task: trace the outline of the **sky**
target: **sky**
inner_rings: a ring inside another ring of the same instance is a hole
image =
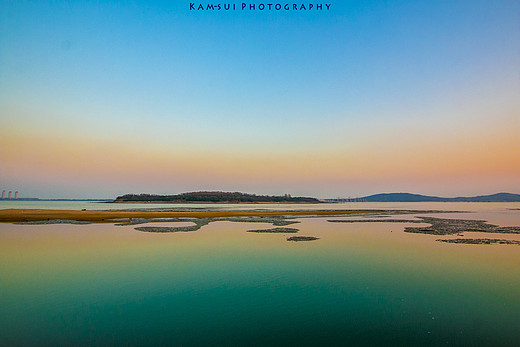
[[[110,198],[127,193],[174,194],[187,191],[210,190],[237,191],[260,194],[291,194],[324,198],[353,197],[385,192],[407,192],[451,197],[520,191],[520,2],[471,0],[443,1],[287,1],[279,4],[314,4],[314,10],[258,10],[262,1],[249,1],[244,11],[240,2],[224,2],[237,5],[234,11],[190,10],[190,1],[0,1],[0,189],[19,191],[21,197],[60,198]]]

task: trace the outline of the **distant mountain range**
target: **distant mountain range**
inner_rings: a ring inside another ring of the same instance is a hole
[[[357,199],[358,201],[377,202],[520,202],[520,194],[504,193],[499,193],[490,195],[486,195],[470,197],[461,197],[449,198],[406,193],[387,193],[383,194],[377,194],[364,197]]]

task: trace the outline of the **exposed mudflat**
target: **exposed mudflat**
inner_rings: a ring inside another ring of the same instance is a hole
[[[20,222],[16,222],[12,224],[23,225],[36,225],[57,224],[70,224],[81,225],[92,224],[92,222],[85,221],[69,220],[56,219],[52,220],[46,220],[36,221]]]
[[[287,241],[301,242],[302,241],[311,241],[318,240],[319,238],[311,236],[292,236],[287,238]]]
[[[190,222],[194,225],[184,226],[146,226],[136,227],[135,230],[153,233],[193,232],[210,223],[221,221],[244,223],[268,223],[276,228],[254,229],[246,231],[252,233],[270,233],[274,234],[297,233],[299,229],[283,227],[301,222],[294,218],[338,217],[364,215],[366,219],[331,219],[327,221],[334,223],[390,223],[429,224],[429,226],[408,226],[404,228],[404,232],[410,233],[436,235],[452,235],[463,236],[462,232],[474,232],[500,234],[520,234],[520,226],[499,226],[491,224],[484,220],[458,219],[441,218],[425,216],[406,219],[402,218],[386,218],[393,215],[445,213],[453,213],[458,211],[410,210],[400,210],[362,211],[358,210],[346,211],[339,211],[295,211],[269,211],[269,215],[262,211],[254,211],[254,215],[241,215],[237,212],[233,215],[221,214],[213,210],[210,217],[186,217],[182,215],[178,217],[170,216],[170,213],[158,212],[140,215],[130,215],[121,212],[121,218],[117,215],[107,215],[113,218],[101,219],[102,222],[111,222],[118,226],[128,226],[160,222]],[[33,213],[20,210],[26,220],[16,222],[13,224],[34,225],[59,224],[90,224],[100,221],[93,219],[85,220],[84,218],[72,219],[49,218],[45,220],[27,220],[27,213]],[[465,239],[460,238],[456,239],[438,239],[439,242],[468,244],[520,244],[520,241],[484,238]],[[319,238],[308,236],[294,236],[286,239],[290,241],[311,241]],[[85,217],[85,211],[80,211],[80,215]],[[186,215],[190,215],[193,211],[185,211]],[[70,213],[74,211],[58,211]]]
[[[194,227],[189,226],[191,227],[138,227],[134,229],[142,232],[161,233],[168,233],[183,232],[187,232],[196,231],[192,229],[196,228]]]
[[[279,227],[281,228],[262,229],[249,230],[246,232],[257,233],[296,233],[300,230],[299,229],[293,228],[287,228]]]
[[[170,208],[168,209],[103,210],[64,210],[42,209],[0,209],[0,223],[31,222],[37,221],[60,220],[67,220],[84,221],[96,223],[109,223],[115,221],[120,221],[134,219],[152,219],[183,218],[206,218],[217,219],[222,218],[249,217],[251,222],[256,218],[262,217],[267,218],[272,217],[276,218],[283,217],[301,218],[306,216],[311,217],[352,216],[359,215],[384,215],[423,213],[439,213],[458,212],[456,211],[402,210],[383,210],[367,209],[363,210],[359,209],[337,210],[221,210],[213,208],[209,209]]]
[[[437,239],[436,241],[448,243],[465,244],[478,244],[482,245],[501,244],[505,244],[520,245],[520,241],[513,240],[495,239],[465,239],[460,238],[456,239]]]
[[[170,233],[179,232],[190,232],[197,231],[203,226],[208,224],[213,220],[209,219],[205,219],[201,218],[202,219],[184,220],[174,220],[177,221],[187,221],[195,223],[193,226],[169,227],[139,227],[133,229],[146,232],[154,232],[163,233],[172,232]],[[118,225],[124,225],[123,223]]]
[[[431,224],[427,227],[406,227],[403,231],[410,233],[418,233],[436,235],[449,235],[458,234],[464,232],[477,232],[492,233],[515,234],[520,234],[520,227],[514,226],[500,227],[496,225],[490,224],[486,221],[482,220],[451,219],[447,219],[432,217],[418,217],[415,219],[408,220],[404,219],[369,219],[347,220],[329,220],[329,222],[338,223],[402,223]]]

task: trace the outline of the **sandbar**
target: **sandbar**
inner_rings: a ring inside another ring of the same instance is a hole
[[[272,211],[261,210],[221,211],[207,210],[195,211],[191,210],[183,211],[178,210],[172,211],[167,211],[163,210],[159,211],[135,210],[130,211],[122,210],[104,210],[100,211],[88,210],[84,211],[76,210],[31,209],[30,209],[2,209],[0,212],[0,223],[33,222],[49,220],[67,220],[82,221],[96,223],[113,223],[114,219],[133,218],[147,219],[164,218],[211,218],[236,217],[302,216],[331,216],[365,214],[382,213],[388,211],[378,210],[294,210]]]

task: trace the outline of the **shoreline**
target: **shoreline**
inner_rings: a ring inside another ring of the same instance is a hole
[[[154,201],[119,201],[115,200],[113,201],[99,201],[102,203],[113,204],[111,203],[122,204],[168,204],[172,205],[197,204],[203,205],[208,204],[231,204],[236,205],[273,204],[289,205],[293,204],[298,205],[314,205],[327,204],[327,202],[320,201],[318,202],[302,202],[280,201],[272,201],[244,202],[222,201]]]
[[[152,211],[142,210],[138,211],[112,210],[101,210],[97,211],[89,210],[63,210],[41,209],[2,209],[0,212],[0,223],[9,223],[32,222],[50,220],[71,220],[95,223],[113,223],[112,219],[129,218],[144,218],[148,219],[159,218],[209,218],[232,217],[258,217],[291,216],[299,217],[310,216],[320,216],[327,217],[341,215],[372,214],[390,212],[387,210],[302,210],[260,211],[256,210],[248,211],[243,210],[235,211],[204,210],[200,211],[187,210],[183,211]]]

